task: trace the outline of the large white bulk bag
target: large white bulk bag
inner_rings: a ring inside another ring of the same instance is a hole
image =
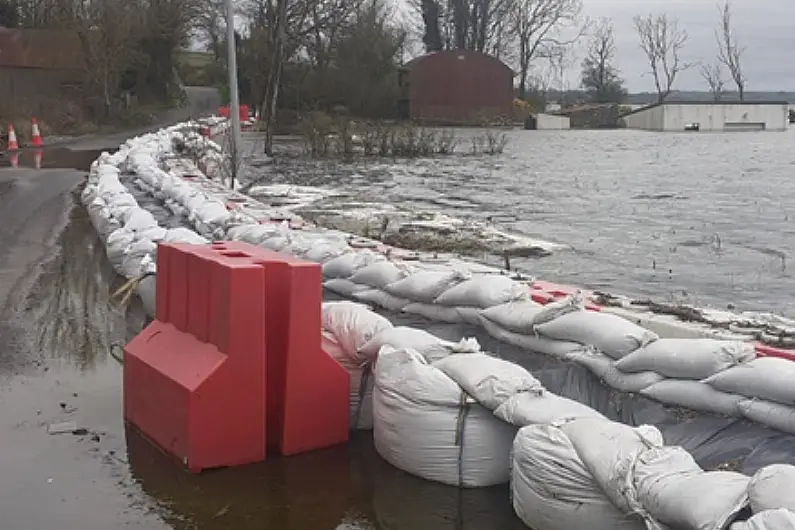
[[[784,509],[778,509],[776,510],[769,510],[756,514],[747,521],[734,523],[729,530],[795,530],[795,512]]]
[[[542,324],[537,325],[533,328],[539,334],[552,339],[574,342],[595,347],[600,351],[613,358],[618,359],[623,357],[641,347],[658,339],[657,335],[621,317],[612,314],[582,310],[569,312]]]
[[[340,362],[345,366],[358,366],[375,359],[377,351],[365,356],[360,353],[361,348],[382,331],[393,328],[390,321],[361,304],[345,301],[341,302],[327,302],[322,304],[322,327],[340,347],[346,359]]]
[[[634,466],[633,481],[637,497],[644,509],[660,523],[680,530],[723,530],[731,524],[739,513],[748,505],[748,493],[749,477],[735,472],[721,471],[704,472],[696,463],[690,454],[680,447],[666,447],[647,451],[639,456]]]
[[[752,478],[749,485],[749,496],[751,507],[754,513],[783,508],[795,512],[795,466],[783,464],[775,464],[760,469]]]
[[[607,498],[584,465],[567,436],[559,428],[549,425],[533,425],[521,429],[515,438],[512,454],[511,495],[513,507],[520,519],[533,530],[644,530],[645,526],[640,518],[623,513]]]
[[[763,357],[718,373],[704,381],[722,392],[739,394],[752,398],[759,398],[795,407],[795,362],[784,359],[772,357]]]
[[[380,354],[375,369],[375,387],[373,395],[373,420],[375,448],[381,457],[396,467],[416,476],[454,486],[479,487],[499,484],[509,481],[509,455],[516,428],[501,421],[466,395],[458,385],[441,371],[428,364],[420,354],[412,350],[392,350],[384,348]]]
[[[474,353],[480,351],[480,346],[475,338],[466,338],[456,343],[443,340],[423,330],[407,327],[398,326],[398,327],[384,329],[359,348],[360,355],[369,358],[375,358],[380,350],[386,346],[392,349],[410,349],[419,353],[429,362],[434,362],[456,352],[465,353]]]
[[[749,341],[721,340],[706,338],[661,338],[635,351],[617,362],[617,368],[622,371],[632,373],[646,371],[653,371],[673,379],[692,379],[699,380],[707,378],[719,372],[752,360],[756,357],[754,346]]]

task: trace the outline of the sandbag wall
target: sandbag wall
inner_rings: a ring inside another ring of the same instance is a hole
[[[468,262],[432,263],[390,261],[386,254],[376,250],[352,248],[350,234],[321,228],[291,229],[288,223],[261,224],[242,214],[229,211],[222,200],[206,193],[175,171],[164,171],[182,151],[190,153],[193,159],[217,159],[218,146],[196,132],[196,124],[187,124],[128,141],[115,156],[103,156],[92,171],[95,181],[102,175],[113,181],[106,197],[122,191],[117,183],[120,171],[130,175],[135,184],[163,202],[174,214],[183,216],[204,238],[240,240],[323,264],[324,287],[351,299],[386,309],[420,315],[435,321],[481,325],[493,337],[518,347],[584,365],[609,386],[620,391],[638,393],[663,403],[729,416],[744,417],[795,435],[795,386],[789,384],[795,377],[795,363],[777,358],[757,358],[751,343],[710,339],[660,339],[657,335],[617,315],[587,311],[579,295],[545,307],[530,300],[528,283]],[[147,269],[151,269],[152,243],[157,243],[158,234],[146,234],[130,243],[128,231],[123,230],[108,253],[128,264],[121,269],[129,277],[139,256]],[[91,209],[105,211],[107,200],[95,201],[90,181],[83,198]],[[104,226],[103,214],[94,213],[103,234],[116,225]],[[198,169],[189,163],[183,171],[195,173]],[[134,222],[128,230],[140,234]],[[190,238],[182,230],[175,237]],[[129,202],[129,193],[120,200]],[[149,218],[142,226],[152,226]]]
[[[769,466],[750,479],[734,472],[703,472],[683,449],[663,446],[659,431],[652,427],[633,428],[607,420],[591,408],[551,393],[522,368],[479,352],[475,341],[446,342],[418,330],[398,328],[362,307],[352,312],[358,316],[341,318],[326,304],[323,322],[325,347],[352,373],[351,425],[356,429],[373,426],[376,448],[385,460],[418,476],[452,485],[474,487],[511,481],[513,505],[518,515],[535,530],[585,527],[722,529],[750,504],[755,516],[733,524],[738,529],[786,528],[793,520],[790,490],[795,482],[791,466]],[[227,210],[221,202],[161,168],[182,141],[203,142],[189,130],[177,127],[127,143],[116,155],[103,155],[93,166],[82,197],[118,271],[129,279],[154,271],[155,244],[159,241],[207,242],[206,238],[186,229],[164,230],[140,208],[121,182],[122,173],[134,173],[137,184],[165,202],[174,213],[182,215],[205,236],[240,239],[323,263],[327,287],[359,300],[444,321],[478,323],[504,341],[587,366],[613,387],[647,394],[661,383],[676,383],[695,395],[720,396],[724,414],[754,403],[765,405],[763,423],[787,425],[786,415],[774,416],[774,407],[787,412],[795,404],[785,383],[790,362],[757,358],[746,342],[663,339],[619,317],[586,311],[579,296],[543,307],[528,299],[526,286],[508,277],[449,266],[394,263],[378,252],[351,249],[346,234],[330,231],[295,231],[284,225],[260,225]],[[668,400],[687,400],[696,408],[697,398],[676,396]],[[706,407],[717,411],[716,400],[705,399]]]
[[[726,471],[703,471],[683,448],[665,446],[660,432],[652,426],[631,427],[609,420],[593,409],[550,392],[524,368],[481,352],[472,338],[456,343],[442,341],[420,330],[396,327],[365,307],[351,302],[324,303],[323,328],[343,364],[369,367],[375,384],[361,398],[369,401],[377,453],[392,465],[422,478],[458,487],[483,487],[511,481],[513,509],[528,526],[536,530],[560,530],[564,528],[628,529],[723,529],[737,520],[740,529],[795,519],[795,497],[789,493],[795,482],[795,466],[779,465],[764,467],[753,477]]]

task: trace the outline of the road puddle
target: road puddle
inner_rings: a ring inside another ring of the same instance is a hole
[[[88,171],[92,162],[98,158],[102,151],[94,150],[73,150],[66,148],[24,150],[3,153],[0,157],[0,167],[43,169],[74,169],[84,171]]]
[[[122,421],[123,366],[109,353],[114,344],[123,344],[145,326],[146,318],[138,302],[123,310],[110,299],[120,280],[112,271],[83,209],[76,206],[55,247],[56,257],[44,265],[34,288],[12,307],[0,327],[0,468],[6,471],[0,478],[0,510],[7,528],[75,528],[101,530],[109,528],[203,530],[250,530],[268,528],[283,530],[366,530],[370,529],[437,530],[525,529],[512,512],[507,487],[464,491],[421,480],[389,467],[375,452],[371,432],[353,433],[351,443],[295,457],[271,457],[264,463],[191,475]]]

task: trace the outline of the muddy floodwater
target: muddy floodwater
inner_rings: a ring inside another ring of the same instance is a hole
[[[0,527],[10,530],[37,530],[54,528],[160,530],[373,530],[377,529],[436,530],[525,529],[511,509],[507,486],[465,491],[423,481],[392,468],[375,454],[371,433],[354,434],[349,444],[290,458],[273,458],[261,464],[191,475],[122,422],[122,367],[110,352],[127,341],[147,323],[138,301],[122,309],[110,297],[121,282],[107,263],[104,251],[74,193],[83,175],[70,170],[61,172],[25,170],[7,179],[0,169],[0,215],[10,230],[0,232],[0,240],[7,252],[0,256],[0,437]],[[165,225],[176,226],[180,223],[149,204]],[[54,435],[49,431],[71,423],[70,432]],[[8,202],[20,202],[13,210]]]
[[[458,156],[416,161],[359,161],[348,165],[284,157],[273,167],[250,168],[251,175],[262,177],[264,183],[286,183],[324,187],[343,192],[343,196],[329,198],[304,208],[317,214],[318,208],[341,214],[367,207],[376,227],[382,215],[395,216],[395,208],[420,212],[440,212],[461,219],[482,221],[535,238],[565,245],[566,249],[541,258],[513,259],[514,264],[546,280],[578,284],[644,298],[795,314],[795,262],[795,129],[782,133],[656,133],[637,131],[513,131],[508,131],[509,142],[503,155],[495,156]],[[462,154],[469,149],[468,138],[478,131],[460,131]]]

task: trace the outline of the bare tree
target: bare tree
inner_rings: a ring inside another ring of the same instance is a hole
[[[569,38],[562,36],[566,29],[576,28],[582,11],[582,0],[515,0],[511,10],[511,29],[515,36],[519,68],[519,97],[524,98],[527,90],[528,76],[533,62],[538,59],[561,60],[571,45],[587,30],[587,23],[578,29],[575,34]]]
[[[658,94],[658,101],[663,102],[670,95],[674,83],[678,74],[690,68],[692,64],[686,62],[682,59],[681,55],[688,38],[687,32],[679,27],[678,18],[670,18],[665,14],[651,15],[644,16],[635,16],[634,21],[640,42],[640,46],[647,58]]]
[[[592,35],[587,54],[582,63],[582,70],[581,85],[589,94],[591,101],[602,103],[614,102],[619,104],[627,94],[623,86],[623,81],[619,75],[619,70],[614,64],[616,51],[614,31],[612,23],[609,19],[603,18],[596,25]]]
[[[734,82],[737,88],[740,101],[744,100],[745,92],[746,78],[742,70],[741,59],[746,48],[738,46],[737,38],[732,23],[731,5],[729,0],[725,0],[722,6],[719,6],[721,21],[719,29],[715,33],[718,46],[718,59],[727,69],[731,78]]]
[[[702,63],[699,67],[700,76],[705,80],[709,87],[710,92],[716,102],[722,99],[725,83],[722,65],[719,61],[711,64]]]
[[[226,29],[224,0],[198,0],[197,15],[194,24],[194,29],[196,36],[206,42],[216,61],[222,59],[222,46]]]
[[[463,49],[487,53],[498,56],[506,51],[509,34],[509,29],[506,23],[513,0],[415,0],[413,5],[422,18],[422,40],[428,52],[444,49]]]

